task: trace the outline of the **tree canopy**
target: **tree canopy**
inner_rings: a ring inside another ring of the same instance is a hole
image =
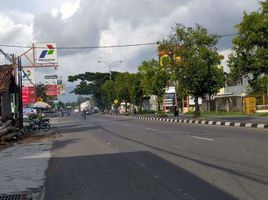
[[[249,82],[253,87],[257,84],[259,76],[268,75],[268,11],[268,1],[264,2],[261,2],[261,8],[257,11],[253,12],[249,14],[244,11],[243,21],[235,26],[238,31],[238,35],[234,38],[233,43],[233,47],[234,53],[230,55],[229,60],[229,66],[234,77],[245,76],[249,77]]]
[[[213,34],[209,34],[207,30],[203,27],[197,24],[194,28],[190,27],[186,27],[181,24],[177,24],[175,28],[173,33],[168,40],[163,40],[160,44],[160,49],[163,49],[174,54],[175,58],[171,64],[167,63],[167,67],[169,67],[173,75],[173,79],[178,81],[178,85],[183,89],[183,93],[187,93],[195,97],[195,105],[196,115],[199,115],[198,97],[204,97],[206,94],[211,95],[217,93],[219,89],[223,86],[224,82],[224,76],[223,69],[220,65],[223,56],[219,55],[217,51],[216,45],[218,41],[218,36]]]
[[[166,88],[169,78],[169,76],[166,69],[160,66],[159,64],[156,60],[152,59],[153,60],[145,61],[138,67],[140,76],[141,78],[141,82],[140,84],[144,92],[144,94],[149,95],[156,95],[157,97],[158,106],[158,110],[160,110],[160,105],[162,102],[165,91],[165,86]]]
[[[100,109],[103,109],[105,105],[104,104],[102,100],[101,93],[101,87],[103,83],[107,80],[109,80],[109,73],[91,72],[85,72],[87,73],[70,76],[68,77],[68,81],[71,82],[80,81],[78,85],[76,87],[73,92],[78,95],[92,95],[97,105]]]

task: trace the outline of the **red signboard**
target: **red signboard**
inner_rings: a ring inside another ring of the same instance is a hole
[[[49,96],[57,96],[58,94],[58,89],[57,85],[46,85],[47,89],[46,90],[46,95]]]
[[[30,103],[30,87],[22,87],[22,100],[24,104],[26,104]]]
[[[36,88],[34,87],[22,87],[22,100],[24,105],[30,104],[31,103],[35,103],[36,101]]]

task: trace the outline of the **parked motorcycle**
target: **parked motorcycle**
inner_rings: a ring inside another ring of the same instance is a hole
[[[29,124],[24,126],[24,131],[27,132],[27,133],[41,130],[45,132],[49,131],[50,129],[49,119],[43,119],[39,120],[31,120]]]

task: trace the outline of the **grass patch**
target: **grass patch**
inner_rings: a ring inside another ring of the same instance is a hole
[[[268,117],[268,113],[256,113],[254,114],[258,117]]]
[[[220,112],[213,111],[209,112],[201,112],[201,115],[199,116],[249,116],[264,117],[268,117],[268,113],[252,113],[248,114],[243,112]],[[184,115],[193,115],[193,112],[187,112],[189,113],[184,113]]]

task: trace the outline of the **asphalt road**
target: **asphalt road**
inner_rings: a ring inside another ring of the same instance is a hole
[[[125,117],[102,116],[100,115],[90,116],[84,121],[78,114],[70,117],[60,118],[57,126],[61,135],[53,144],[52,156],[46,173],[45,190],[45,200],[67,200],[71,199],[88,200],[175,200],[263,200],[268,199],[268,135],[267,130],[263,130],[229,127],[221,127],[205,125],[187,124],[176,124],[165,122],[136,120]]]

